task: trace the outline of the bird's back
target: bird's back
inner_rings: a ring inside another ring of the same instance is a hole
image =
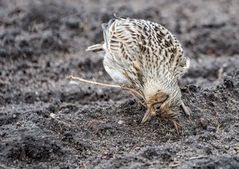
[[[126,19],[121,18],[112,20],[107,24],[102,24],[104,35],[104,48],[106,52],[106,57],[111,60],[113,64],[119,68],[128,72],[134,77],[138,77],[132,80],[139,80],[142,85],[149,79],[155,78],[170,79],[178,79],[186,70],[188,66],[187,58],[183,55],[183,51],[180,44],[172,34],[165,28],[159,24],[148,21],[143,20],[131,19]]]

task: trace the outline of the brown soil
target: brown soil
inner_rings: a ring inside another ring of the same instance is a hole
[[[92,0],[47,1],[15,0],[0,0],[0,164],[0,168],[107,168],[205,168],[209,169],[220,168],[239,168],[239,37],[239,1],[235,0],[200,0],[196,1],[184,0],[176,1],[170,0],[136,1]],[[103,53],[88,53],[84,51],[87,46],[102,41],[103,37],[100,24],[109,20],[115,12],[120,16],[148,19],[162,24],[174,33],[183,45],[186,53],[193,60],[189,71],[180,82],[183,94],[183,99],[193,112],[192,116],[188,117],[179,109],[180,115],[179,120],[183,128],[183,132],[177,136],[174,126],[168,121],[158,117],[144,125],[139,124],[146,109],[126,92],[118,89],[102,88],[85,84],[71,84],[66,77],[72,74],[102,82],[113,83],[103,68],[102,61]]]

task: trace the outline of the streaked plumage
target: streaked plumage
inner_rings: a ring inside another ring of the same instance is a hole
[[[167,114],[173,114],[170,109],[177,105],[183,105],[184,110],[188,112],[181,99],[181,93],[178,84],[178,79],[186,72],[189,67],[189,59],[184,56],[182,47],[176,38],[165,28],[159,24],[141,19],[129,19],[117,18],[109,21],[109,24],[102,24],[104,39],[104,44],[99,44],[91,46],[87,50],[91,51],[103,49],[105,53],[103,64],[105,69],[115,82],[123,86],[126,86],[134,91],[143,98],[147,105],[148,109],[142,121],[143,123],[156,114],[156,111]],[[161,110],[156,110],[158,108]]]

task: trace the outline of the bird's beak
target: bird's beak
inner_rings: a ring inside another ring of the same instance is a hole
[[[151,120],[152,117],[156,115],[156,113],[152,108],[152,106],[148,106],[148,108],[145,114],[144,115],[143,120],[142,118],[141,124],[147,123],[146,122]]]

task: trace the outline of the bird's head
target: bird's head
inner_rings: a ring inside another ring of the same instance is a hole
[[[145,95],[145,99],[147,106],[147,110],[143,118],[141,123],[144,123],[148,121],[154,116],[156,115],[156,112],[160,111],[161,105],[168,99],[169,95],[159,90],[160,91],[158,91],[151,95]]]
[[[151,117],[156,115],[156,112],[159,112],[161,109],[161,105],[165,103],[167,101],[170,105],[174,105],[174,101],[176,103],[180,98],[181,97],[181,93],[178,86],[176,84],[169,87],[165,87],[162,85],[158,85],[161,83],[151,83],[149,84],[151,85],[147,84],[149,86],[145,86],[144,91],[143,90],[145,100],[147,105],[147,111],[142,121],[142,123],[146,122],[146,121],[150,120]]]
[[[168,90],[166,86],[165,87],[162,83],[152,80],[148,81],[147,81],[144,86],[143,92],[145,100],[148,106],[152,107],[153,106],[156,104],[158,104],[163,103],[166,99],[167,101],[169,94],[170,96],[170,90]]]

